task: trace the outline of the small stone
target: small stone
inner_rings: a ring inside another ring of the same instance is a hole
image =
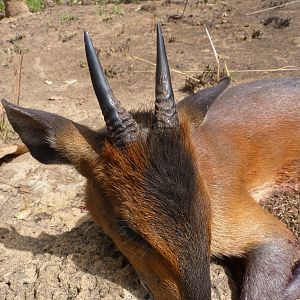
[[[65,83],[69,85],[75,84],[77,81],[77,79],[72,79],[70,80],[66,80]]]
[[[22,210],[17,213],[16,213],[14,217],[20,220],[24,220],[30,215],[31,211],[30,209],[24,209]]]
[[[45,80],[44,83],[46,83],[48,85],[52,85],[53,83],[53,81],[49,80]]]

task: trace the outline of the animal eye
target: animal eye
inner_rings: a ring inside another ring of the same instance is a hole
[[[125,220],[117,220],[117,227],[119,232],[123,237],[128,239],[137,243],[147,243],[147,244],[149,243],[142,238],[137,232],[133,230]]]

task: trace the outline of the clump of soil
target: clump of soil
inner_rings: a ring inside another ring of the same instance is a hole
[[[120,68],[113,65],[111,65],[106,68],[105,67],[104,73],[105,71],[105,76],[108,78],[113,78],[117,77],[121,74],[124,73],[124,70]]]
[[[261,38],[263,34],[261,30],[253,30],[252,35],[251,33],[251,38],[254,39],[261,39]]]
[[[156,9],[156,5],[153,3],[144,3],[146,4],[142,4],[140,8],[140,10],[147,11],[155,11]]]
[[[287,0],[283,0],[285,1],[280,0],[277,0],[273,1],[268,1],[262,5],[264,6],[262,7],[266,8],[275,7],[286,3],[287,2],[289,1]]]
[[[204,71],[196,76],[192,76],[196,79],[191,78],[187,78],[184,85],[181,89],[181,91],[187,92],[189,93],[193,93],[201,88],[205,88],[211,86],[215,84],[222,78],[227,75],[225,70],[223,68],[221,71],[219,75],[218,76],[217,68],[215,67],[211,67],[210,65],[206,65]]]
[[[271,16],[262,21],[261,23],[265,26],[271,25],[273,28],[278,29],[282,29],[289,26],[291,21],[291,18],[281,18],[277,16]]]

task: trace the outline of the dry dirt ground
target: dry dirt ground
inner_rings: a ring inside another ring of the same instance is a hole
[[[60,114],[97,129],[104,124],[91,86],[83,45],[83,29],[90,32],[114,91],[127,109],[153,106],[154,84],[154,67],[148,62],[155,62],[155,22],[161,21],[165,35],[170,65],[174,69],[191,76],[200,76],[203,70],[215,68],[215,59],[204,28],[207,26],[219,55],[225,60],[235,83],[264,78],[291,76],[300,76],[300,71],[270,71],[289,66],[300,67],[300,2],[285,7],[247,16],[250,12],[272,7],[285,1],[207,1],[189,1],[184,18],[178,19],[173,15],[183,12],[183,1],[172,0],[124,4],[60,6],[54,5],[47,7],[44,12],[0,21],[0,97],[13,101],[17,83],[14,73],[19,64],[19,53],[23,53],[20,104]],[[84,208],[84,180],[72,168],[65,166],[46,166],[37,162],[27,153],[0,166],[0,299],[143,299],[148,297],[132,267],[90,218]],[[234,293],[228,288],[228,279],[221,266],[212,265],[214,299],[230,299],[235,297],[234,285],[230,284]],[[189,86],[184,75],[172,71],[172,76],[176,99],[181,99],[186,93],[183,88]],[[8,138],[0,140],[0,145],[18,142],[17,136],[8,131]],[[299,218],[299,206],[294,215]]]

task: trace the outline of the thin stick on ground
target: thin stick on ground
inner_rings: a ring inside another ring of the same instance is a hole
[[[20,100],[21,86],[21,80],[22,70],[23,58],[24,54],[21,52],[20,54],[16,56],[15,60],[14,75],[14,84],[12,90],[12,98],[14,103],[18,105],[19,105]],[[0,129],[2,133],[3,131],[2,138],[4,140],[6,140],[8,133],[10,129],[9,124],[6,117],[4,113],[0,115]]]
[[[230,73],[245,73],[250,72],[248,73],[255,72],[259,72],[257,73],[264,72],[277,72],[296,71],[300,71],[300,67],[292,66],[284,66],[279,68],[267,69],[228,69],[227,65],[225,65],[225,69],[228,75],[228,71]],[[200,73],[207,72],[209,71],[197,70],[186,70],[185,73]],[[225,64],[226,64],[225,60],[224,63]]]
[[[267,11],[268,11],[278,8],[285,7],[291,4],[298,3],[300,2],[300,0],[297,0],[293,1],[285,3],[272,7],[267,8],[260,10],[245,14],[245,16],[248,16],[260,13]]]
[[[22,66],[24,53],[19,53],[21,54],[16,57],[15,69],[14,73],[15,81],[14,79],[13,96],[13,100],[15,104],[19,105],[20,100],[21,84],[21,80]]]
[[[175,69],[170,68],[170,72],[171,71],[180,75],[194,80],[198,82],[200,82],[200,80],[198,80],[198,79],[188,75]],[[137,60],[144,62],[153,66],[156,66],[156,64],[141,58],[133,55],[131,55],[131,57]]]
[[[228,76],[230,76],[230,73],[249,73],[253,72],[253,73],[257,72],[258,73],[277,72],[297,71],[300,71],[300,67],[289,67],[289,66],[271,69],[228,69],[228,67],[225,61],[224,62],[225,70]],[[203,73],[208,72],[210,71],[200,70],[187,70],[181,73],[183,76],[197,80],[197,79],[186,74],[187,73]],[[154,69],[153,71],[133,71],[136,73],[155,73]]]
[[[188,2],[188,0],[186,0],[185,3],[184,8],[182,13],[182,17],[184,17],[185,12]]]
[[[284,66],[279,68],[269,69],[228,69],[228,67],[225,61],[224,60],[225,70],[228,76],[230,76],[230,73],[256,73],[277,72],[296,71],[300,71],[300,67],[292,66]],[[184,77],[192,79],[196,81],[196,82],[200,82],[200,80],[194,77],[187,74],[188,73],[203,73],[207,71],[203,70],[187,70],[183,72],[170,68],[171,71],[180,75]],[[130,56],[135,59],[143,62],[153,66],[156,66],[156,64],[136,56],[132,55]],[[154,69],[153,71],[133,71],[136,73],[155,73]]]
[[[208,30],[206,26],[204,26],[210,42],[213,50],[217,65],[217,81],[221,80],[220,79],[220,63],[218,55],[212,40]]]
[[[5,114],[3,110],[0,113],[0,129],[1,139],[6,140],[7,136],[8,136],[9,128],[9,124]]]
[[[10,199],[14,196],[14,192],[13,191],[10,195],[4,202],[0,208],[0,217],[2,218],[6,211],[4,208],[6,207],[6,205]]]
[[[14,188],[18,188],[20,187],[11,183],[5,179],[1,177],[0,178],[0,182],[7,185],[12,187]]]
[[[20,100],[21,84],[22,67],[23,62],[23,58],[24,54],[22,53],[21,52],[20,59],[19,67],[18,78],[18,86],[16,104],[19,105]]]
[[[230,70],[231,72],[238,73],[256,72],[260,73],[265,72],[263,73],[270,72],[276,72],[293,71],[300,71],[300,68],[295,67],[291,66],[285,66],[283,67],[271,69],[258,69],[240,70]]]

